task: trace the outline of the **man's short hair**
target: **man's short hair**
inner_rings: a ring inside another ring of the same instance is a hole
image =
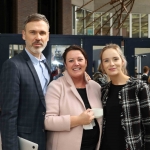
[[[144,66],[143,69],[144,74],[145,73],[150,70],[148,66]]]
[[[48,26],[50,29],[50,25],[49,22],[45,16],[45,15],[37,13],[33,13],[35,14],[32,14],[28,16],[27,17],[24,22],[24,30],[26,25],[26,24],[30,22],[37,21],[41,21],[41,20],[45,22],[45,24],[46,22]]]

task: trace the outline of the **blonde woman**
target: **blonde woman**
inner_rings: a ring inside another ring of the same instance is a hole
[[[150,150],[150,104],[149,89],[147,84],[142,82],[142,81],[132,77],[129,77],[126,68],[127,62],[119,46],[115,44],[110,44],[105,46],[102,50],[100,55],[101,63],[101,70],[110,78],[110,82],[105,85],[102,89],[102,101],[104,112],[102,137],[100,150]]]

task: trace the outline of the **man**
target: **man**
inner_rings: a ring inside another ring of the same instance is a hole
[[[1,128],[2,148],[4,150],[18,150],[18,136],[38,144],[39,147],[38,150],[45,150],[46,144],[46,137],[44,128],[45,106],[45,101],[44,97],[48,84],[50,80],[49,69],[46,64],[46,60],[42,52],[45,48],[49,39],[49,24],[47,20],[44,15],[38,14],[33,14],[28,16],[24,23],[24,29],[22,32],[22,37],[25,41],[26,46],[24,51],[12,58],[6,61],[3,65],[1,74],[0,79],[0,101],[1,111],[0,124]]]
[[[148,75],[149,71],[149,67],[148,66],[144,66],[143,69],[143,74],[141,79],[148,84],[148,80],[149,76]]]

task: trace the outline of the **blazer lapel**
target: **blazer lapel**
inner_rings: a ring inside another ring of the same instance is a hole
[[[39,78],[35,69],[33,65],[31,60],[30,59],[28,55],[25,51],[25,49],[22,53],[22,55],[25,59],[30,70],[32,74],[35,81],[36,86],[38,93],[43,105],[45,106],[43,107],[47,107],[45,105],[45,100],[42,89]]]
[[[85,108],[85,106],[82,99],[74,85],[73,81],[72,80],[67,71],[66,70],[63,74],[65,75],[65,78],[68,83],[71,87],[70,86],[72,93],[73,91],[73,93],[82,104],[84,106]]]
[[[84,105],[83,101],[81,97],[75,87],[71,86],[71,90],[81,103]]]

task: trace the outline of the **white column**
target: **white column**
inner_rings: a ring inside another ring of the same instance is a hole
[[[76,34],[75,33],[75,20],[76,22],[75,15],[76,12],[75,11],[75,6],[72,6],[72,35]]]
[[[141,38],[141,14],[139,14],[139,38]]]
[[[148,14],[148,38],[150,38],[150,14]]]
[[[140,79],[141,77],[142,76],[138,73],[141,73],[141,56],[139,54],[137,57],[137,74],[138,72],[137,77],[138,78]]]
[[[77,11],[77,6],[75,6],[75,15],[73,16],[75,16],[74,20],[75,18],[74,22],[75,21],[74,34],[77,35],[77,19],[76,21],[77,17],[77,14],[76,9]]]
[[[111,18],[112,17],[112,13],[110,13],[110,17],[111,19],[110,20],[110,28],[111,26],[110,32],[110,36],[113,36],[113,27],[111,27],[113,22],[113,18]]]
[[[132,38],[132,14],[130,12],[129,17],[129,37]]]

